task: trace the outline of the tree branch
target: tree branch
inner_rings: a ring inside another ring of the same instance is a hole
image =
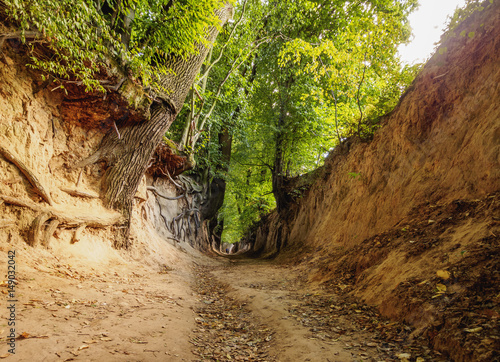
[[[209,119],[217,104],[223,87],[233,72],[237,70],[247,59],[252,53],[254,51],[263,44],[269,41],[272,37],[267,37],[262,40],[253,46],[247,54],[243,58],[239,63],[237,63],[242,57],[241,53],[233,62],[233,65],[228,71],[226,75],[219,85],[213,102],[207,114],[203,118],[200,123],[196,127],[197,133],[193,136],[192,147],[196,143],[206,122]],[[201,115],[201,108],[199,113]]]
[[[235,24],[226,42],[222,48],[218,57],[215,61],[210,64],[210,65],[199,80],[197,81],[200,81],[207,77],[213,66],[219,62],[222,57],[223,54],[231,39],[234,34],[236,29],[241,22],[243,18],[245,13],[248,0],[245,0],[243,4],[242,14],[238,20]]]
[[[338,140],[339,146],[341,143],[341,138],[339,133],[338,124],[338,115],[337,102],[337,98],[335,93],[332,89],[331,93],[334,100],[335,118],[335,126]],[[323,67],[328,75],[328,77],[331,77],[330,73],[326,67],[325,66],[320,56],[318,56],[318,58],[320,61]]]

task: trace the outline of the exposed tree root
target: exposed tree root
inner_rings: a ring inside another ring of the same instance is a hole
[[[175,181],[171,176],[169,172],[168,171],[164,172],[163,170],[160,170],[163,175],[167,176],[170,181],[176,186],[183,190],[184,191],[186,191],[186,189]]]
[[[33,221],[28,236],[28,244],[34,247],[41,245],[49,248],[50,239],[58,226],[71,227],[77,227],[70,243],[78,242],[81,238],[82,231],[88,226],[91,227],[103,228],[123,223],[123,216],[116,212],[108,216],[71,215],[54,207],[48,207],[37,204],[36,203],[5,195],[0,195],[0,200],[8,204],[29,208],[40,213]],[[2,221],[6,221],[6,227],[15,222],[8,220],[0,220],[0,227],[2,227]],[[45,224],[50,220],[49,224],[45,228]]]
[[[71,240],[71,244],[73,244],[81,240],[81,235],[86,226],[86,224],[82,224],[77,227]]]
[[[194,221],[195,225],[194,230],[196,236],[200,225],[200,212],[197,208],[193,208],[185,211],[181,213],[173,219],[172,219],[171,223],[169,230],[176,238],[181,239],[184,232],[184,241],[187,236],[191,235],[192,230],[190,219],[192,217]]]
[[[180,240],[172,237],[168,237],[168,236],[165,238],[178,242],[176,243],[180,243],[182,241]]]
[[[81,181],[83,173],[83,169],[81,169],[79,173],[78,179],[76,183],[76,187],[78,187]]]
[[[52,217],[51,213],[45,213],[45,212],[38,215],[33,221],[28,236],[28,244],[33,247],[35,247],[43,243],[42,241],[42,237],[44,233],[43,227],[46,221],[47,221]]]
[[[168,231],[172,232],[169,227],[166,217],[162,214],[161,209],[161,205],[158,200],[158,199],[155,198],[156,202],[158,203],[159,211],[160,216],[163,218],[165,225]]]
[[[87,198],[99,198],[99,195],[97,194],[89,193],[73,189],[61,187],[60,188],[62,191],[67,193],[72,196]]]
[[[185,194],[180,195],[175,197],[171,197],[164,195],[158,191],[155,187],[151,186],[149,186],[148,185],[147,190],[151,191],[156,195],[165,199],[170,200],[177,200],[185,196]]]
[[[97,151],[86,158],[77,163],[72,167],[70,168],[75,169],[82,168],[95,163],[102,159],[102,152],[99,150]]]
[[[21,39],[22,35],[26,39],[42,39],[44,38],[42,34],[38,32],[34,31],[18,31],[13,33],[1,34],[0,37],[0,51],[2,50],[4,41],[10,39]]]
[[[48,207],[37,204],[31,201],[23,200],[13,197],[0,194],[0,199],[4,200],[5,203],[28,208],[41,213],[47,213],[58,219],[60,223],[68,227],[75,227],[84,224],[91,227],[103,228],[118,224],[124,223],[123,216],[116,212],[107,216],[83,215],[71,215],[54,207]]]
[[[12,163],[19,168],[19,169],[24,175],[32,186],[33,186],[35,190],[49,205],[53,205],[53,202],[51,198],[37,178],[28,168],[28,167],[9,151],[0,145],[0,153],[6,159]]]
[[[52,219],[54,220],[51,220],[45,231],[45,234],[43,240],[43,246],[47,248],[49,248],[50,244],[50,240],[60,223],[61,222],[57,219]]]

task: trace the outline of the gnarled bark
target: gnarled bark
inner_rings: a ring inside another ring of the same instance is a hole
[[[122,128],[120,140],[115,132],[108,133],[103,140],[99,149],[100,159],[106,160],[109,166],[104,177],[104,185],[105,189],[104,199],[107,206],[121,211],[127,221],[122,235],[118,235],[115,241],[115,248],[129,248],[128,240],[131,214],[133,205],[133,199],[141,179],[147,168],[148,163],[163,136],[175,118],[175,114],[169,105],[154,103],[151,108],[151,118],[140,123]]]
[[[181,109],[188,92],[210,48],[198,43],[198,52],[187,59],[181,57],[171,56],[165,59],[165,66],[170,69],[171,73],[161,76],[158,82],[162,87],[162,91],[156,95],[156,100],[150,107],[150,118],[138,124],[130,125],[123,125],[120,130],[121,138],[118,137],[116,132],[109,132],[104,138],[98,151],[89,159],[87,163],[103,160],[107,161],[108,165],[104,180],[105,204],[122,212],[127,221],[125,227],[115,241],[115,248],[129,248],[130,219],[133,205],[133,199],[141,178],[145,172],[150,159],[168,129]],[[233,8],[228,4],[216,12],[222,25],[232,17]],[[209,43],[213,42],[218,34],[220,28],[212,27],[207,30],[206,38]]]

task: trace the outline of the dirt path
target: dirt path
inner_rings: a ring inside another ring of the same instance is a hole
[[[199,315],[198,328],[195,332],[196,356],[210,360],[297,361],[409,361],[428,361],[430,350],[410,344],[409,327],[385,321],[371,308],[355,304],[319,288],[306,284],[302,279],[300,270],[266,261],[234,260],[215,266],[198,268],[197,278],[198,282],[197,292],[201,294],[207,304],[197,309]],[[238,320],[234,321],[233,305],[238,305]],[[244,323],[248,328],[242,332],[237,323]],[[226,323],[228,310],[231,323]],[[432,356],[432,360],[439,360],[439,356]]]
[[[9,355],[6,341],[10,329],[5,321],[0,327],[1,337],[0,358],[15,361],[292,361],[382,361],[403,360],[411,354],[413,362],[420,356],[425,356],[425,350],[416,350],[404,345],[409,333],[402,326],[384,321],[371,309],[351,303],[303,282],[300,270],[266,261],[197,258],[195,262],[188,256],[186,265],[175,270],[165,269],[158,272],[136,262],[110,263],[104,268],[87,265],[73,266],[66,262],[44,255],[38,258],[27,249],[26,256],[19,252],[16,294],[16,355]],[[7,314],[4,308],[1,319],[8,321]],[[3,283],[2,293],[6,294],[6,287]]]

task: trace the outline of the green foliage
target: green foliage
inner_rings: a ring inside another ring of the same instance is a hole
[[[361,179],[362,177],[361,173],[359,172],[349,172],[348,174],[349,178],[356,180],[357,179]]]
[[[456,9],[453,15],[449,19],[446,32],[448,35],[454,31],[459,24],[460,24],[474,13],[478,11],[483,11],[490,7],[494,2],[499,0],[489,0],[487,3],[483,0],[467,0],[464,6]],[[468,37],[471,37],[470,32]],[[474,35],[472,33],[472,38]]]
[[[206,45],[205,33],[210,26],[220,26],[215,10],[221,7],[224,2],[220,0],[203,0],[165,1],[137,0],[133,3],[136,16],[133,26],[129,53],[127,58],[131,61],[129,65],[136,75],[141,77],[144,84],[152,84],[159,73],[167,73],[171,71],[163,65],[163,60],[170,55],[174,54],[186,58],[190,55],[197,53],[199,44]]]
[[[108,52],[108,43],[112,44],[119,49],[117,39],[104,19],[98,12],[93,3],[85,0],[47,0],[39,1],[17,0],[5,0],[8,14],[19,23],[22,31],[21,39],[26,42],[25,31],[32,31],[39,32],[41,37],[45,39],[49,47],[55,54],[46,55],[32,45],[31,50],[32,67],[40,69],[57,77],[67,80],[71,77],[81,80],[88,89],[102,89],[94,76],[103,63]]]
[[[227,181],[228,183],[225,201],[220,216],[224,221],[224,229],[222,237],[225,242],[235,242],[241,239],[254,223],[258,222],[260,218],[275,208],[275,201],[271,191],[271,173],[260,167],[243,163],[240,159],[233,159]]]
[[[272,199],[272,173],[277,177],[302,175],[321,165],[326,155],[343,139],[359,130],[365,136],[371,134],[377,128],[380,117],[393,109],[402,93],[411,82],[419,67],[401,66],[397,58],[396,45],[409,39],[410,31],[406,17],[415,7],[416,1],[314,2],[301,0],[292,2],[276,2],[260,11],[267,17],[261,33],[276,35],[271,42],[261,47],[252,63],[252,83],[246,83],[248,95],[238,101],[245,106],[234,132],[233,152],[224,209],[224,241],[238,239],[252,223],[261,216],[260,199],[264,195],[268,204],[274,206]],[[275,161],[281,154],[283,169],[281,175],[276,175]],[[295,200],[303,194],[300,189],[290,191],[289,198]],[[251,182],[244,176],[251,172]],[[261,172],[267,175],[261,179],[257,177]],[[360,125],[360,108],[363,114]]]
[[[330,39],[323,37],[314,43],[300,38],[289,41],[280,53],[280,65],[285,66],[291,63],[295,66],[297,74],[308,74],[321,90],[308,95],[310,99],[322,105],[326,103],[326,108],[334,111],[336,124],[337,139],[342,139],[354,133],[367,136],[371,135],[379,118],[393,108],[402,92],[412,80],[416,69],[401,66],[396,55],[397,45],[408,39],[409,31],[406,16],[415,6],[414,2],[407,3],[387,1],[382,5],[359,8],[351,4],[350,21]]]
[[[466,0],[465,5],[459,8],[457,8],[452,16],[448,18],[448,23],[446,27],[445,31],[440,40],[438,44],[439,53],[443,55],[441,44],[447,39],[451,37],[461,36],[462,37],[474,38],[476,32],[469,30],[462,30],[459,35],[454,32],[460,24],[476,12],[489,11],[494,2],[499,0]]]
[[[97,74],[101,67],[105,67],[112,61],[129,70],[133,78],[140,79],[143,85],[154,85],[157,74],[170,71],[162,64],[165,57],[173,54],[184,57],[197,52],[197,44],[204,44],[206,28],[219,25],[214,11],[224,3],[219,0],[192,0],[176,1],[126,0],[4,0],[8,15],[18,23],[22,32],[21,39],[26,42],[25,33],[32,32],[38,33],[37,37],[44,39],[51,52],[43,52],[35,46],[31,46],[31,66],[52,75],[61,81],[70,79],[80,81],[90,90],[94,89],[103,90],[97,79]],[[119,20],[130,15],[134,19],[126,30]],[[128,47],[123,44],[122,37],[125,32],[130,32],[131,40]]]

